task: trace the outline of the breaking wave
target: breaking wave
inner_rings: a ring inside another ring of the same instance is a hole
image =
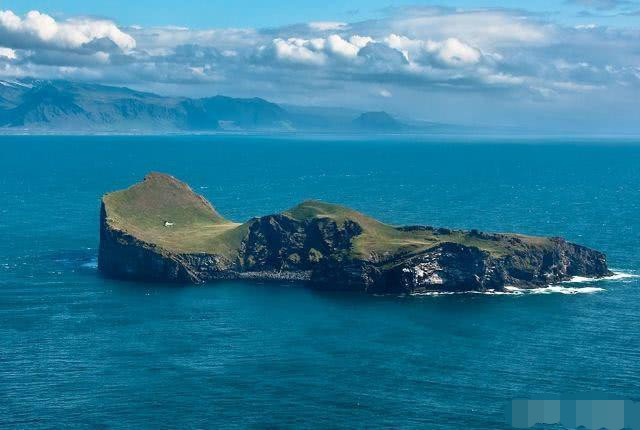
[[[606,290],[604,288],[594,287],[567,287],[559,285],[549,285],[551,286],[537,288],[527,289],[512,287],[505,287],[506,290],[514,294],[563,294],[567,295],[582,294],[591,294],[604,291]]]
[[[573,284],[593,283],[607,281],[618,281],[629,282],[634,279],[640,278],[640,274],[619,271],[613,270],[613,275],[604,278],[574,277],[559,284],[536,288],[520,288],[512,286],[507,286],[502,290],[472,291],[432,291],[410,294],[413,296],[440,296],[463,295],[528,295],[561,294],[565,295],[586,294],[593,294],[607,290],[603,288],[591,286],[580,287],[566,285]]]
[[[572,284],[577,283],[589,283],[607,281],[628,280],[640,277],[638,274],[619,271],[613,270],[613,275],[607,277],[599,278],[594,278],[576,276],[562,283],[570,283]]]
[[[557,285],[551,285],[546,287],[534,288],[527,289],[508,286],[503,290],[472,291],[446,292],[431,291],[429,292],[415,293],[411,296],[438,296],[461,295],[509,295],[513,296],[528,295],[555,294],[573,295],[578,294],[591,294],[605,291],[605,289],[596,287],[568,287]]]

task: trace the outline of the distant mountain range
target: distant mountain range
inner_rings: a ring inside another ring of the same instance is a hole
[[[434,132],[453,128],[442,124],[422,122],[406,124],[395,119],[385,112],[369,112],[361,113],[345,109],[290,106],[281,106],[256,97],[248,99],[219,96],[195,99],[183,97],[170,97],[118,87],[57,80],[24,79],[16,81],[0,81],[0,133],[26,132],[40,133],[110,132],[135,133],[246,131],[275,131],[346,132],[369,133]]]

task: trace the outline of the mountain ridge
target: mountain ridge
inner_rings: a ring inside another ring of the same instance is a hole
[[[339,108],[305,107],[289,105],[280,105],[258,97],[248,98],[237,98],[220,95],[198,98],[165,96],[131,89],[126,87],[58,80],[45,80],[26,78],[12,81],[0,81],[0,133],[24,132],[61,133],[101,132],[128,133],[233,132],[254,131],[277,132],[305,131],[312,132],[374,132],[378,133],[395,132],[422,132],[439,129],[443,126],[436,123],[416,122],[410,125],[402,123],[385,112],[358,112],[354,110]]]

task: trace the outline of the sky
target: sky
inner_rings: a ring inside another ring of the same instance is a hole
[[[530,130],[640,134],[640,0],[573,0],[522,2],[435,1],[394,1],[376,0],[334,1],[208,0],[154,1],[0,0],[0,79],[10,80],[23,78],[64,79],[125,86],[170,95],[197,97],[219,94],[242,97],[260,97],[286,104],[346,107],[361,110],[384,110],[401,117],[457,124],[514,127]]]

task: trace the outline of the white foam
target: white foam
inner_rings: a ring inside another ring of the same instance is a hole
[[[567,295],[578,294],[591,294],[604,291],[606,289],[595,287],[567,287],[559,285],[548,285],[550,286],[535,288],[520,288],[509,286],[504,288],[511,294],[521,295],[526,294],[563,294]]]
[[[604,279],[614,280],[627,279],[640,278],[640,275],[633,273],[628,273],[616,271],[615,270],[613,271],[614,275]]]
[[[591,283],[596,282],[617,280],[630,279],[636,278],[640,277],[640,275],[629,273],[617,271],[613,271],[613,275],[607,277],[595,278],[575,276],[568,280],[562,283]]]
[[[81,265],[81,267],[91,269],[97,269],[98,267],[98,263],[97,258],[92,259],[92,260]]]
[[[417,296],[437,296],[460,295],[473,295],[471,294],[480,295],[515,295],[522,294],[519,289],[509,290],[505,291],[501,290],[498,291],[490,289],[492,290],[480,291],[430,291],[418,293],[414,293],[410,295]]]
[[[509,295],[513,296],[528,295],[562,294],[564,295],[587,294],[592,294],[604,291],[607,291],[605,289],[596,287],[567,287],[559,285],[549,285],[551,286],[536,288],[520,288],[512,286],[505,286],[504,290],[470,291],[461,291],[457,292],[447,291],[433,291],[411,294],[414,296],[438,296],[461,295]]]
[[[471,291],[431,291],[411,294],[414,296],[438,296],[461,295],[510,295],[517,296],[521,295],[560,294],[566,295],[585,294],[592,294],[606,291],[604,288],[589,286],[580,287],[576,286],[570,286],[565,284],[580,284],[587,283],[591,284],[606,281],[615,281],[628,280],[640,278],[640,274],[619,271],[614,269],[612,276],[598,278],[584,277],[577,276],[561,283],[538,288],[520,288],[512,286],[505,286],[503,290]]]
[[[596,287],[583,287],[579,288],[565,287],[557,285],[551,285],[551,286],[539,288],[534,288],[527,291],[531,294],[555,294],[553,293],[570,295],[577,294],[591,294],[599,292],[605,291],[605,289]]]

